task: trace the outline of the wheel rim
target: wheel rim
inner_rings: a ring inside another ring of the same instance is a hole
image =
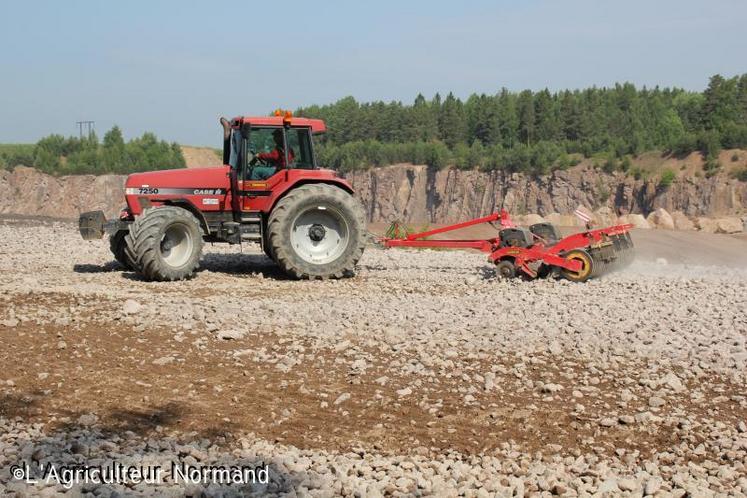
[[[349,235],[348,225],[344,217],[336,210],[328,206],[318,205],[301,212],[294,220],[291,229],[291,244],[295,253],[306,262],[320,265],[327,264],[334,261],[342,255],[348,245]]]
[[[591,262],[591,258],[587,254],[579,252],[574,252],[566,256],[568,260],[580,261],[583,267],[578,272],[574,272],[569,270],[565,270],[565,275],[574,280],[583,280],[587,278],[591,272],[592,268]]]
[[[194,243],[189,228],[185,225],[179,223],[170,225],[165,231],[160,244],[160,253],[163,261],[171,267],[178,267],[182,266],[188,262],[193,251]]]

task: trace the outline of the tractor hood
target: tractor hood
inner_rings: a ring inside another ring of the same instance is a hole
[[[164,170],[130,174],[125,183],[125,189],[140,189],[169,188],[188,189],[217,188],[228,189],[230,185],[230,179],[228,175],[229,166],[219,166],[215,167],[182,169]]]
[[[231,180],[229,174],[230,166],[220,166],[216,167],[166,170],[132,174],[127,179],[125,185],[125,196],[130,215],[138,215],[147,207],[156,205],[169,204],[189,205],[194,209],[200,211],[218,211],[229,209],[231,185]]]

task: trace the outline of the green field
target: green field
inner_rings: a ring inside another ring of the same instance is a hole
[[[35,144],[4,144],[0,143],[0,155],[7,156],[18,154],[33,154]]]

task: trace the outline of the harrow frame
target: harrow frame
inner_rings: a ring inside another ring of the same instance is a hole
[[[527,247],[501,245],[500,237],[484,239],[457,239],[429,240],[428,237],[486,223],[493,225],[498,222],[501,228],[511,228],[516,227],[505,208],[487,216],[423,232],[401,235],[396,222],[390,232],[394,236],[380,238],[379,242],[386,248],[399,247],[469,249],[475,249],[489,254],[488,259],[495,264],[510,260],[516,271],[522,272],[527,278],[536,278],[538,274],[538,266],[545,265],[553,270],[560,271],[573,280],[584,281],[590,277],[598,275],[600,271],[589,269],[583,276],[584,265],[603,268],[612,265],[602,258],[595,260],[589,253],[599,254],[608,247],[612,247],[607,254],[607,259],[613,261],[618,258],[616,241],[620,236],[625,239],[626,250],[633,248],[628,233],[634,226],[630,224],[622,224],[596,229],[590,229],[567,236],[553,243],[533,234],[534,243]],[[569,277],[574,275],[583,275],[577,278]],[[624,263],[630,262],[625,258]],[[579,256],[578,252],[584,253]]]

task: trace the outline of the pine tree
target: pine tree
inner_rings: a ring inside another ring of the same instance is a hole
[[[535,138],[535,116],[533,96],[531,90],[524,90],[519,95],[517,102],[517,109],[519,120],[519,140],[526,145],[531,145]]]
[[[561,126],[555,102],[548,89],[544,89],[536,94],[534,100],[534,111],[536,122],[536,136],[537,140],[543,140],[552,141],[562,138]]]
[[[519,142],[518,129],[519,131],[519,120],[516,108],[515,97],[509,93],[507,89],[503,87],[497,99],[497,110],[496,114],[498,123],[498,129],[500,136],[501,143],[504,148],[511,148]]]
[[[702,123],[705,129],[722,129],[729,122],[734,121],[738,118],[737,91],[737,82],[736,78],[728,80],[717,74],[711,77],[708,87],[704,93],[704,101],[702,111]]]
[[[439,129],[440,137],[449,147],[453,147],[457,144],[466,142],[467,136],[467,123],[463,103],[450,92],[441,107],[441,111],[439,117]]]
[[[579,140],[581,133],[581,117],[579,108],[577,98],[571,91],[566,91],[562,94],[560,106],[561,122],[562,132],[566,140],[573,141]]]

